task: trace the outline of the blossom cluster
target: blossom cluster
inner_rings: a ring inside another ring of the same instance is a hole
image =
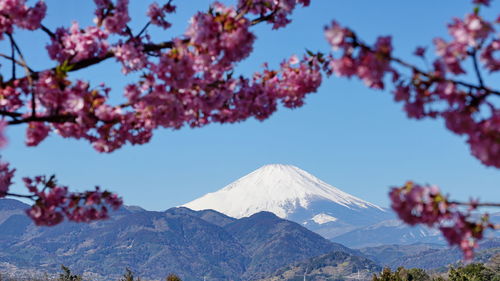
[[[12,183],[12,179],[13,179],[15,173],[15,169],[11,169],[9,166],[9,163],[5,162],[0,162],[0,198],[2,198],[6,196]]]
[[[471,60],[478,68],[481,62],[483,68],[493,72],[500,71],[500,41],[494,27],[495,23],[482,18],[476,11],[462,19],[455,18],[448,26],[451,42],[441,38],[435,38],[436,56],[429,71],[425,71],[394,57],[390,37],[379,37],[373,46],[366,44],[359,39],[354,32],[334,21],[331,25],[325,28],[325,37],[337,54],[328,55],[323,64],[328,74],[335,74],[342,77],[358,77],[369,87],[375,89],[384,89],[386,83],[393,83],[394,101],[403,103],[408,117],[417,119],[426,118],[443,118],[449,130],[459,135],[465,135],[472,154],[484,164],[500,168],[500,111],[493,99],[498,97],[500,93],[485,86],[479,69],[474,70],[479,84],[472,84],[457,79],[467,72],[463,64],[466,59]],[[413,54],[425,60],[426,48],[418,47]],[[476,4],[488,5],[490,1],[475,1]],[[410,69],[410,75],[404,73],[404,69]]]
[[[70,28],[58,28],[51,40],[51,44],[46,46],[50,58],[59,62],[60,63],[67,61],[68,63],[82,61],[80,60],[96,57],[101,57],[105,55],[108,50],[109,46],[108,42],[105,40],[108,38],[108,34],[99,28],[94,26],[90,26],[82,30],[77,22],[73,22]]]
[[[45,16],[47,8],[45,2],[40,0],[36,3],[34,7],[28,7],[26,4],[26,0],[2,0],[0,3],[0,11],[2,11],[0,14],[0,40],[3,40],[4,33],[12,34],[15,26],[25,29],[30,30],[35,30],[39,28],[42,20]]]
[[[272,24],[274,29],[282,28],[289,24],[292,21],[289,17],[292,13],[298,4],[300,4],[305,7],[310,5],[310,0],[242,0],[238,0],[238,9],[254,14],[259,15],[269,23]]]
[[[105,30],[110,33],[123,35],[127,34],[127,23],[131,20],[128,12],[128,8],[129,0],[117,0],[115,5],[112,0],[94,0],[96,7],[95,13],[96,17],[94,20],[98,27],[104,27]]]
[[[172,5],[170,0],[169,2],[162,6],[155,2],[150,5],[147,14],[150,19],[152,24],[160,27],[164,29],[167,29],[171,27],[171,23],[165,19],[166,15],[175,12],[176,8],[176,6]]]
[[[316,91],[322,79],[320,64],[314,56],[295,57],[284,61],[276,71],[267,67],[249,77],[233,75],[235,66],[250,55],[256,37],[251,30],[252,25],[262,22],[270,22],[276,29],[290,23],[289,17],[297,5],[309,6],[309,0],[265,1],[246,1],[245,7],[230,7],[217,2],[213,3],[208,11],[196,13],[190,21],[185,33],[169,42],[154,43],[147,30],[150,25],[166,29],[172,25],[167,18],[176,9],[171,0],[161,4],[153,2],[146,12],[149,21],[140,32],[135,33],[128,25],[130,21],[129,0],[93,0],[96,6],[94,25],[82,27],[75,21],[68,27],[60,27],[53,32],[40,25],[47,9],[42,0],[29,9],[24,0],[0,0],[0,9],[10,16],[0,15],[0,34],[14,32],[13,26],[34,30],[41,29],[50,37],[46,48],[49,56],[58,66],[34,73],[27,64],[21,66],[27,69],[25,77],[0,82],[0,148],[6,144],[5,129],[6,125],[27,124],[25,145],[36,146],[53,133],[63,137],[87,140],[98,152],[111,152],[127,144],[142,144],[149,141],[155,129],[160,127],[178,129],[184,126],[199,127],[215,122],[222,123],[238,122],[253,117],[262,121],[275,112],[280,102],[286,107],[293,108],[303,105],[305,96]],[[65,217],[73,221],[90,221],[107,217],[107,206],[117,207],[122,203],[116,195],[98,190],[79,193],[71,193],[67,187],[57,185],[52,178],[38,177],[23,179],[31,195],[24,195],[36,202],[26,213],[39,225],[56,225]],[[141,72],[136,81],[126,86],[123,92],[125,102],[118,104],[110,96],[111,89],[104,84],[93,86],[81,79],[70,79],[69,72],[95,64],[112,57],[122,65],[122,73]],[[3,161],[0,165],[0,197],[17,195],[8,192],[15,170]],[[251,15],[261,17],[252,20]]]
[[[26,211],[27,215],[38,225],[51,226],[61,223],[65,217],[70,221],[81,222],[87,222],[104,219],[108,218],[108,207],[117,210],[122,204],[122,200],[115,194],[105,191],[101,191],[98,186],[92,191],[87,191],[83,193],[77,193],[69,192],[67,187],[58,185],[53,177],[47,179],[44,175],[32,178],[23,178],[24,183],[32,195],[32,197],[35,202],[33,206]]]
[[[494,229],[495,226],[490,222],[487,213],[479,218],[471,212],[477,208],[477,201],[472,201],[468,204],[469,208],[465,212],[459,209],[457,203],[451,202],[440,191],[438,187],[426,185],[419,185],[412,182],[407,182],[404,186],[392,188],[390,192],[391,206],[394,211],[398,214],[399,218],[409,225],[424,224],[430,227],[435,227],[439,229],[450,245],[459,246],[463,253],[466,260],[472,260],[474,253],[474,249],[477,248],[477,241],[483,238],[484,231],[489,228]]]
[[[165,50],[156,50],[151,60],[142,37],[134,37],[112,44],[108,43],[109,31],[95,26],[82,29],[75,22],[70,29],[59,28],[47,48],[52,59],[60,63],[62,67],[38,73],[38,78],[29,85],[25,80],[19,80],[2,90],[6,93],[0,101],[13,110],[18,110],[23,104],[30,105],[24,117],[33,117],[39,119],[28,123],[26,143],[30,146],[36,146],[52,132],[64,137],[88,140],[98,152],[112,152],[127,143],[142,144],[149,141],[155,128],[161,127],[178,129],[184,126],[199,127],[213,122],[226,123],[238,122],[251,117],[264,120],[275,111],[279,102],[291,108],[303,105],[306,94],[315,92],[321,83],[321,70],[317,59],[310,56],[283,62],[278,70],[265,69],[262,73],[256,73],[250,78],[232,76],[235,65],[251,53],[256,36],[250,31],[251,21],[239,14],[235,9],[216,2],[208,12],[200,12],[193,16],[184,36],[174,40],[171,47]],[[69,79],[66,72],[74,65],[83,60],[101,58],[110,52],[122,64],[124,73],[141,70],[143,74],[136,83],[128,85],[123,92],[127,100],[124,104],[114,105],[109,102],[109,90],[106,86],[92,87],[86,81]],[[34,95],[34,104],[21,98]],[[166,8],[168,13],[172,8],[167,4]],[[35,116],[30,112],[35,106]]]

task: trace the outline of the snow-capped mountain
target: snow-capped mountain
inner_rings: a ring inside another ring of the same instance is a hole
[[[331,238],[360,227],[370,225],[392,217],[391,213],[380,207],[349,194],[321,180],[309,173],[295,166],[278,164],[264,166],[230,184],[218,191],[207,194],[182,206],[195,210],[212,209],[232,217],[239,218],[246,217],[261,211],[269,211],[280,217],[297,222],[314,231],[326,237]]]

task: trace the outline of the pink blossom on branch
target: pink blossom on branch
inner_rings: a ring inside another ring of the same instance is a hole
[[[53,38],[51,38],[51,44],[47,45],[47,50],[51,59],[56,60],[61,63],[67,61],[70,63],[94,57],[100,57],[105,55],[108,50],[109,46],[108,42],[105,40],[108,38],[108,34],[96,27],[90,26],[82,30],[77,22],[73,22],[72,26],[68,29],[62,28],[57,29]]]
[[[14,174],[16,170],[14,169],[10,169],[9,167],[9,163],[1,161],[0,162],[0,198],[2,198],[6,196],[9,189],[12,184],[12,180],[14,176]]]
[[[4,39],[3,38],[3,34],[6,33],[12,34],[14,30],[14,25],[24,29],[32,30],[39,29],[41,22],[45,16],[47,7],[44,1],[38,1],[33,8],[26,5],[26,0],[4,0],[0,2],[0,11],[3,11],[0,15],[0,40]]]
[[[131,20],[128,12],[128,8],[129,0],[116,0],[116,4],[111,0],[94,0],[96,7],[95,13],[96,17],[94,20],[98,27],[103,26],[106,31],[110,33],[114,33],[122,35],[127,35],[126,27],[127,29],[127,23]]]
[[[492,25],[476,14],[466,15],[465,20],[456,19],[448,28],[453,39],[450,43],[440,38],[434,39],[438,58],[434,61],[432,70],[424,71],[393,56],[389,37],[379,37],[373,46],[366,44],[359,39],[354,32],[334,21],[329,27],[325,28],[325,36],[335,53],[327,56],[323,64],[328,74],[333,73],[339,76],[348,77],[356,76],[370,88],[383,89],[388,81],[394,83],[394,100],[402,103],[408,117],[417,119],[428,118],[443,118],[448,129],[457,134],[466,136],[473,155],[486,165],[500,167],[500,130],[497,125],[498,111],[490,99],[500,94],[482,85],[477,86],[448,78],[453,75],[466,74],[462,64],[467,58],[476,62],[475,50],[494,35]],[[496,72],[498,63],[494,53],[498,48],[497,40],[492,40],[480,54],[486,68]],[[402,75],[403,68],[411,70],[409,75]],[[423,55],[423,49],[419,49],[417,55]]]
[[[81,193],[75,193],[69,192],[67,187],[63,186],[59,186],[53,177],[47,178],[43,176],[39,176],[34,178],[23,178],[24,183],[30,192],[35,203],[30,209],[26,210],[27,215],[32,218],[37,225],[52,226],[61,223],[66,218],[71,221],[80,222],[87,222],[105,219],[108,217],[108,207],[117,210],[122,204],[122,200],[114,194],[107,191],[101,191],[98,186],[94,191],[88,191]]]
[[[176,7],[170,3],[170,0],[168,3],[160,7],[158,3],[154,2],[150,5],[147,12],[147,16],[149,17],[152,24],[160,27],[164,29],[167,29],[171,27],[171,23],[166,20],[165,18],[167,14],[175,12]]]
[[[292,21],[289,17],[293,12],[297,5],[300,4],[305,7],[310,5],[310,0],[238,0],[238,10],[247,11],[253,14],[260,15],[264,20],[273,25],[273,29],[276,29],[284,27]]]
[[[476,209],[478,204],[476,201],[469,204],[469,210],[462,211],[457,204],[448,200],[448,198],[441,193],[438,187],[426,185],[419,185],[412,182],[407,182],[404,186],[392,188],[390,192],[391,207],[397,214],[401,220],[411,225],[420,224],[425,224],[430,227],[435,227],[439,229],[450,245],[456,246],[460,247],[466,260],[470,260],[473,258],[474,250],[477,246],[477,241],[483,238],[484,232],[487,228],[494,229],[495,227],[489,220],[488,214],[479,218],[469,211]]]

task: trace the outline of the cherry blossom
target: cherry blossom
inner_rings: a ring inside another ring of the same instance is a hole
[[[414,225],[419,223],[438,228],[450,245],[459,246],[463,252],[465,260],[471,260],[474,255],[474,249],[477,248],[477,241],[483,238],[484,232],[487,228],[494,229],[495,227],[489,220],[488,214],[482,216],[478,219],[472,211],[476,209],[480,203],[473,201],[469,204],[469,209],[465,211],[461,211],[457,203],[449,201],[448,198],[441,193],[438,187],[426,185],[422,186],[408,181],[404,186],[391,188],[390,197],[392,203],[391,207],[396,212],[400,219],[409,224]]]

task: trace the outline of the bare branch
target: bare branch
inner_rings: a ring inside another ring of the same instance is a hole
[[[26,118],[13,120],[8,122],[9,125],[15,125],[32,122],[45,122],[56,123],[75,122],[76,120],[76,116],[72,115],[53,115],[49,116],[30,116]]]

